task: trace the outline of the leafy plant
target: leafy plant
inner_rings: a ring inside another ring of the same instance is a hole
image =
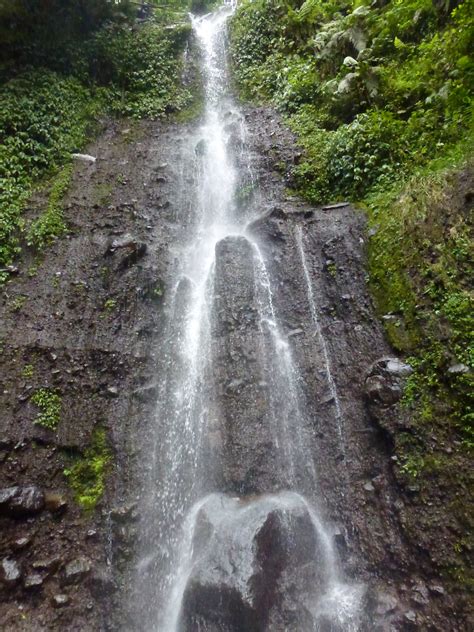
[[[106,311],[111,311],[116,307],[117,303],[118,302],[114,299],[107,299],[104,304],[103,309]]]
[[[27,365],[25,365],[22,371],[22,377],[26,378],[30,378],[32,377],[34,373],[34,369],[33,365],[29,364]]]

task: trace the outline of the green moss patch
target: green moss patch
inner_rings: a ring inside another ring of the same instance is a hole
[[[105,489],[105,481],[108,468],[111,461],[112,455],[107,443],[106,433],[103,428],[96,428],[93,434],[90,445],[81,455],[74,458],[70,466],[63,471],[70,486],[74,492],[76,502],[86,511],[92,511],[96,506],[103,494]]]
[[[34,422],[36,424],[56,432],[61,416],[61,409],[62,403],[60,394],[58,392],[48,388],[41,388],[34,393],[31,400],[39,409],[39,412]]]

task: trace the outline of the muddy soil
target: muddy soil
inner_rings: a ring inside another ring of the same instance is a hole
[[[186,193],[177,189],[181,150],[192,124],[145,122],[133,125],[108,121],[101,136],[86,151],[98,159],[94,164],[76,162],[72,185],[65,201],[65,216],[71,231],[38,258],[26,250],[18,275],[6,287],[0,309],[2,327],[0,449],[0,489],[35,485],[46,494],[46,504],[13,517],[0,501],[2,580],[0,603],[0,630],[110,630],[133,629],[124,606],[141,522],[136,506],[147,458],[144,451],[157,395],[157,361],[165,319],[169,277],[181,228],[177,219]],[[453,489],[416,490],[399,477],[390,433],[408,423],[396,407],[405,376],[376,361],[391,355],[368,294],[365,269],[366,224],[363,214],[347,204],[332,208],[311,208],[289,194],[291,168],[301,157],[291,136],[271,110],[246,108],[245,113],[252,151],[254,177],[261,187],[262,219],[253,226],[273,263],[273,281],[279,289],[282,322],[292,341],[295,358],[305,377],[305,401],[315,403],[315,414],[308,417],[324,505],[347,575],[368,584],[369,630],[466,630],[469,626],[464,600],[439,573],[439,560],[447,557],[460,529],[445,508]],[[73,458],[86,450],[97,427],[105,429],[113,455],[108,470],[105,493],[93,513],[82,511],[63,473]],[[334,403],[321,367],[322,349],[315,344],[305,281],[295,239],[297,226],[302,229],[320,320],[341,405],[343,436],[341,443],[335,426]],[[61,417],[56,433],[34,423],[39,412],[31,397],[40,388],[55,389],[61,396]],[[41,210],[40,196],[28,211],[32,217]],[[14,561],[17,572],[4,575]]]

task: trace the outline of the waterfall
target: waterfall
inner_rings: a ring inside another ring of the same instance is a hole
[[[253,180],[243,116],[230,96],[225,50],[226,22],[233,9],[233,3],[192,22],[202,51],[206,103],[204,121],[191,138],[182,172],[193,172],[195,185],[188,188],[182,243],[178,245],[173,288],[167,301],[167,328],[163,337],[161,383],[154,433],[149,439],[151,453],[143,512],[145,526],[140,533],[139,556],[132,599],[136,629],[151,632],[190,632],[195,630],[272,631],[357,630],[362,589],[343,580],[331,536],[318,506],[317,477],[302,386],[303,380],[278,317],[278,295],[272,280],[271,267],[261,241],[245,228],[260,215],[256,202],[244,208],[238,202],[239,182]],[[307,286],[311,314],[323,351],[324,368],[336,404],[338,428],[343,441],[342,414],[317,313],[300,230],[296,233]]]
[[[335,416],[339,438],[343,454],[345,455],[345,450],[343,430],[343,418],[341,406],[337,389],[332,372],[329,357],[328,349],[326,340],[323,334],[319,318],[311,280],[306,257],[303,241],[303,232],[300,225],[295,228],[296,236],[296,240],[301,260],[307,291],[308,302],[310,308],[311,318],[315,328],[315,333],[320,343],[322,349],[324,364],[324,368],[331,395],[334,401],[335,409]]]

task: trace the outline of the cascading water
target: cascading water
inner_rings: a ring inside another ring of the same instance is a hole
[[[302,378],[294,361],[290,344],[278,321],[278,300],[263,246],[246,228],[259,215],[258,203],[248,204],[244,211],[238,202],[239,182],[251,173],[242,115],[229,96],[225,52],[225,25],[233,7],[226,7],[192,22],[202,49],[206,104],[205,119],[192,141],[192,150],[183,157],[194,180],[183,242],[177,257],[174,287],[168,303],[168,326],[162,347],[163,371],[156,421],[156,434],[143,513],[146,527],[141,534],[141,557],[137,569],[134,603],[136,629],[152,632],[231,631],[237,632],[293,630],[301,632],[323,629],[357,631],[361,588],[342,582],[331,537],[324,525],[317,504],[317,476],[305,419],[308,414],[301,390]],[[309,298],[312,318],[323,342],[311,289]],[[309,289],[311,285],[302,247],[302,235],[298,234],[303,270]],[[264,425],[266,438],[256,445],[253,430]],[[335,389],[324,342],[324,361],[331,389]],[[268,476],[267,462],[274,461],[276,475]],[[338,424],[341,423],[340,405],[337,398]]]

